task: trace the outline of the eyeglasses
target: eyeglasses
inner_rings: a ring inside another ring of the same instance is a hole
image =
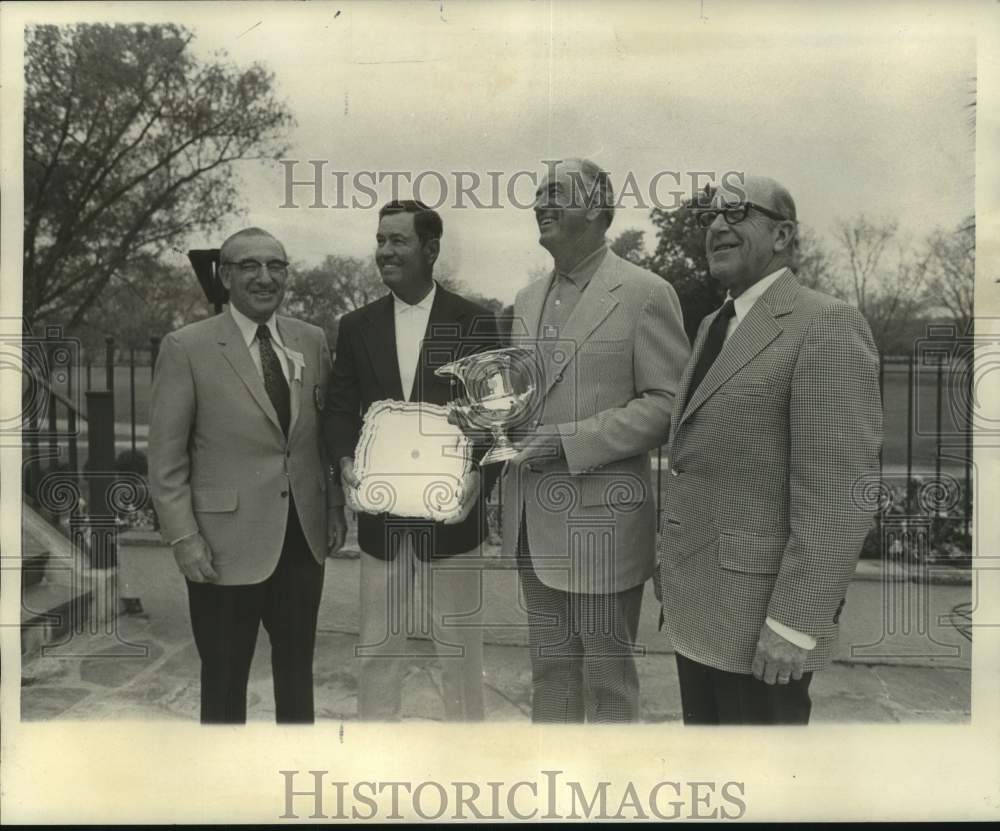
[[[221,265],[229,265],[236,266],[244,276],[253,276],[259,273],[261,268],[265,268],[269,275],[276,277],[284,276],[287,272],[289,263],[278,260],[274,260],[264,263],[251,259],[237,261],[222,261]]]
[[[758,204],[748,201],[735,205],[727,206],[723,208],[717,208],[699,209],[695,211],[696,219],[700,227],[707,228],[713,223],[717,216],[722,215],[728,224],[733,225],[740,223],[746,218],[751,208],[756,210],[773,219],[781,221],[795,221]]]

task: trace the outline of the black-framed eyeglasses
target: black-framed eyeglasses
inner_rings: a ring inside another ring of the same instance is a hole
[[[742,222],[747,216],[751,208],[775,220],[782,221],[795,221],[756,203],[747,201],[734,205],[718,208],[697,209],[695,213],[696,219],[700,227],[707,228],[713,223],[717,216],[722,215],[728,224],[733,225]]]
[[[241,273],[247,276],[253,276],[259,273],[261,268],[265,268],[269,275],[278,277],[283,276],[287,273],[289,263],[281,260],[272,260],[265,263],[251,259],[237,261],[222,261],[221,265],[231,265],[237,267]]]

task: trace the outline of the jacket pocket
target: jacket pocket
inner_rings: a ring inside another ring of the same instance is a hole
[[[234,488],[224,489],[193,489],[192,494],[193,511],[207,513],[217,513],[232,512],[237,509],[238,501],[238,490]]]
[[[723,532],[719,538],[718,561],[721,568],[742,573],[769,574],[777,574],[780,568],[782,557],[785,550],[787,541],[784,536],[778,536]]]

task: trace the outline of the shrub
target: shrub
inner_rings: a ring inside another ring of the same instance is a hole
[[[906,485],[885,483],[887,503],[879,514],[879,521],[868,534],[861,552],[862,559],[885,559],[911,564],[969,566],[971,562],[971,535],[966,532],[966,490],[963,482],[944,476],[939,483],[932,477],[915,476]],[[891,550],[883,551],[886,538]]]

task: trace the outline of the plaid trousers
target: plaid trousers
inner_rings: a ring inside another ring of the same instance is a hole
[[[610,723],[634,722],[638,720],[639,698],[638,677],[633,654],[643,591],[642,584],[617,593],[585,594],[566,592],[544,585],[533,567],[527,540],[526,518],[522,516],[517,549],[519,573],[529,622],[529,646],[532,669],[532,721],[536,723],[570,723],[587,721]]]

